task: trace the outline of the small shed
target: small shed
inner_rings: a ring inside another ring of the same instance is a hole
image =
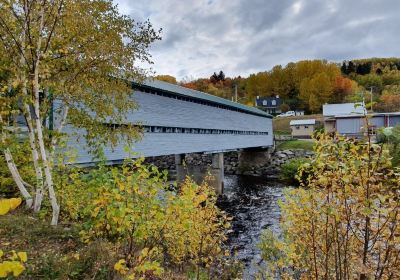
[[[312,135],[315,129],[316,121],[315,119],[302,119],[298,120],[291,120],[290,123],[292,137],[297,138],[311,138]]]

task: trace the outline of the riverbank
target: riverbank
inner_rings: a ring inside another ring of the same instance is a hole
[[[261,164],[252,164],[245,168],[239,166],[239,152],[232,152],[224,153],[224,173],[227,175],[246,175],[266,177],[272,179],[278,179],[281,170],[281,166],[288,162],[294,158],[310,158],[314,153],[308,149],[285,149],[283,150],[277,150],[271,153],[267,152],[264,153],[265,160],[261,161]],[[175,171],[175,160],[174,156],[162,156],[160,157],[156,157],[146,158],[145,163],[154,165],[163,170],[168,170],[173,175]],[[211,165],[212,157],[211,159],[211,154],[187,154],[185,157],[185,162],[187,165],[200,166],[207,166]]]

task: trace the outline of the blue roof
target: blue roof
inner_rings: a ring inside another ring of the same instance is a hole
[[[184,96],[200,100],[204,100],[212,103],[221,105],[226,106],[250,113],[266,117],[272,118],[272,116],[259,109],[238,103],[219,97],[210,94],[195,90],[187,88],[177,85],[154,79],[148,79],[140,83],[134,82],[135,85],[141,87],[145,87],[163,91],[176,95]]]

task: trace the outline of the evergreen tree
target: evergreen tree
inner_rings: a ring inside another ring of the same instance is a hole
[[[222,70],[221,70],[218,75],[218,81],[225,81],[225,75]]]
[[[215,71],[212,76],[210,78],[211,83],[215,83],[214,84],[218,82],[219,81],[219,77]]]
[[[348,74],[348,70],[347,66],[346,61],[343,61],[341,68],[341,73],[347,75]]]
[[[347,74],[354,73],[352,72],[356,72],[356,68],[355,64],[351,61],[349,61],[347,69]]]

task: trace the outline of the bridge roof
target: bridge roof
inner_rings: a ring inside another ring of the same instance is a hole
[[[187,88],[177,85],[161,81],[154,79],[148,79],[141,83],[132,82],[138,87],[147,88],[158,90],[172,94],[183,96],[200,100],[204,100],[212,103],[230,107],[253,114],[269,118],[273,118],[271,115],[259,109],[238,103],[219,97],[210,94],[195,90]]]

